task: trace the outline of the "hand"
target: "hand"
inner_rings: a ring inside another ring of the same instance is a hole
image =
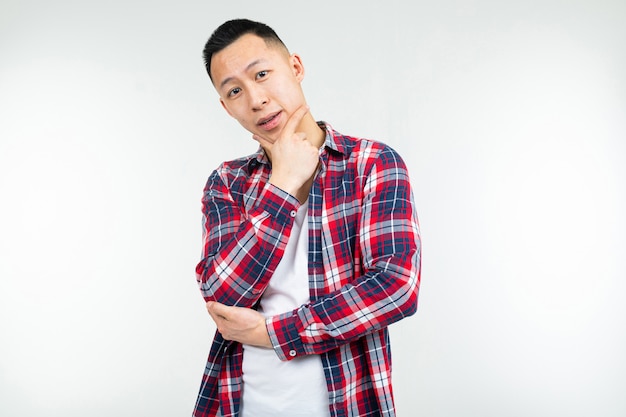
[[[275,141],[260,135],[253,135],[254,139],[258,141],[272,159],[272,174],[269,182],[289,193],[297,197],[300,202],[305,201],[308,196],[312,178],[319,162],[319,156],[318,149],[308,140],[305,133],[296,131],[309,110],[308,106],[302,104],[289,118],[279,136]]]
[[[243,344],[271,348],[273,347],[270,340],[265,323],[265,317],[253,309],[240,307],[227,306],[217,302],[209,302],[206,305],[209,313],[216,324],[219,331],[225,339],[239,342]]]

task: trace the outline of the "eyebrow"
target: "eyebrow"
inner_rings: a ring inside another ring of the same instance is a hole
[[[256,65],[257,65],[263,61],[263,59],[258,59],[253,61],[247,65],[244,72],[246,72]],[[220,84],[220,89],[221,89],[228,83],[234,79],[236,77],[226,77]]]

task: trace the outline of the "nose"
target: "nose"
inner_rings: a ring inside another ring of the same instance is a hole
[[[265,92],[262,88],[253,88],[249,89],[249,96],[251,108],[255,111],[262,110],[263,108],[269,101]]]

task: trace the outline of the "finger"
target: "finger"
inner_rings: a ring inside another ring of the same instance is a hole
[[[309,111],[309,105],[303,104],[294,111],[287,120],[286,124],[281,132],[281,136],[286,137],[290,137],[294,135],[297,129],[304,117]],[[253,134],[252,138],[259,143],[262,147],[270,150],[275,141],[270,140],[264,136],[259,134]],[[307,137],[299,135],[304,139]]]
[[[216,318],[227,319],[228,306],[225,305],[218,302],[208,302],[207,305],[207,311],[208,309],[210,315],[215,319]]]
[[[255,134],[251,137],[256,141],[259,142],[260,145],[264,148],[271,148],[271,147],[273,143],[266,138],[257,134]]]
[[[304,104],[297,109],[296,109],[288,119],[283,130],[284,133],[288,136],[293,135],[300,124],[304,117],[309,111],[309,105]]]
[[[212,320],[217,324],[219,317],[214,314],[212,308],[213,310],[213,304],[215,303],[209,302],[206,304],[207,310]]]

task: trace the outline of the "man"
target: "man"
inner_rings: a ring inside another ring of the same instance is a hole
[[[212,34],[204,49],[205,66],[226,112],[238,121],[261,146],[255,154],[221,164],[209,177],[203,196],[203,256],[196,269],[198,284],[217,328],[193,416],[395,416],[391,380],[391,356],[387,326],[416,312],[420,275],[420,238],[407,169],[397,153],[382,143],[341,135],[324,122],[316,122],[308,109],[301,86],[305,71],[300,55],[290,53],[274,31],[262,23],[241,19],[226,22]]]

